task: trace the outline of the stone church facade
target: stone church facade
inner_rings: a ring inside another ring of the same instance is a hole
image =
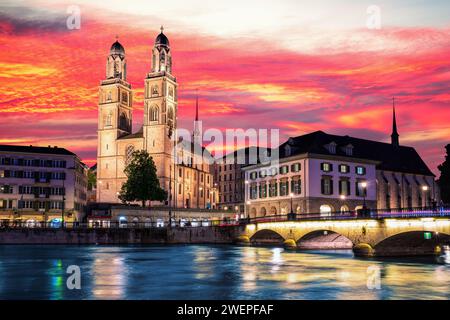
[[[172,55],[169,41],[161,27],[161,33],[157,36],[152,52],[152,69],[146,76],[144,82],[144,113],[143,126],[136,132],[132,132],[133,100],[133,94],[131,86],[127,79],[127,64],[124,47],[117,41],[111,46],[106,65],[106,79],[101,82],[99,89],[98,128],[97,183],[97,202],[110,203],[119,203],[118,194],[122,185],[126,180],[124,170],[134,151],[139,150],[146,150],[154,160],[157,170],[157,174],[161,185],[170,195],[164,205],[187,208],[214,208],[212,166],[203,160],[204,149],[200,147],[202,154],[194,152],[194,143],[189,141],[181,141],[176,138],[178,102],[178,86],[176,78],[172,73]],[[175,153],[180,161],[175,161]],[[196,142],[194,135],[192,141]]]

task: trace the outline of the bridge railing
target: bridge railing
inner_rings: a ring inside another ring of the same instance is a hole
[[[323,213],[309,213],[305,214],[299,213],[258,217],[247,219],[247,223],[283,222],[288,221],[326,220],[344,220],[367,219],[367,218],[374,219],[394,218],[443,217],[450,217],[450,206],[441,206],[439,207],[404,208],[400,209],[363,209],[354,211]]]

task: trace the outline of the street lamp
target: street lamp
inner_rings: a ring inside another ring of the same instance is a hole
[[[290,193],[290,201],[291,209],[289,214],[288,215],[288,220],[295,220],[296,216],[296,215],[293,210],[293,201],[294,193]]]
[[[423,185],[425,186],[422,186],[422,189],[424,193],[424,197],[425,201],[424,200],[425,206],[423,207],[427,207],[427,192],[429,191],[429,187],[427,185]]]
[[[290,212],[291,214],[295,213],[293,211],[293,200],[294,194],[292,193],[290,193],[290,210],[291,208]]]
[[[365,211],[366,207],[366,200],[367,186],[367,182],[362,182],[361,185],[363,189],[363,208]]]

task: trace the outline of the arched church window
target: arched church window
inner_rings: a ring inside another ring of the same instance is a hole
[[[123,92],[122,95],[122,102],[126,104],[128,104],[128,96],[127,92]]]
[[[115,78],[120,77],[120,66],[118,61],[116,60],[114,64],[114,76]]]
[[[150,121],[158,121],[159,117],[159,110],[157,106],[152,106],[150,110]]]
[[[127,165],[131,162],[135,149],[133,145],[129,145],[129,147],[128,145],[126,149],[125,160],[125,164]]]
[[[165,55],[164,50],[162,53],[161,51],[160,58],[161,63],[164,63],[165,61]]]
[[[121,113],[119,120],[119,128],[123,130],[128,131],[128,119],[125,113]]]

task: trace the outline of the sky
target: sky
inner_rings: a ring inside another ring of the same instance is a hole
[[[134,1],[0,0],[0,144],[39,145],[64,147],[76,153],[90,166],[96,162],[98,85],[105,76],[105,66],[110,47],[117,37],[126,50],[128,79],[134,90],[133,130],[137,131],[142,123],[144,78],[151,68],[151,48],[162,24],[170,41],[173,58],[173,72],[179,84],[179,126],[190,129],[194,118],[196,90],[199,96],[200,116],[204,128],[280,129],[280,140],[318,130],[386,142],[390,140],[392,117],[392,96],[396,97],[397,119],[401,144],[415,147],[433,172],[438,174],[437,165],[444,160],[444,146],[450,142],[450,1],[317,0],[313,1],[286,0],[274,1],[255,0],[237,1],[178,0],[166,1],[142,0]],[[67,28],[67,20],[80,9],[80,29]]]

